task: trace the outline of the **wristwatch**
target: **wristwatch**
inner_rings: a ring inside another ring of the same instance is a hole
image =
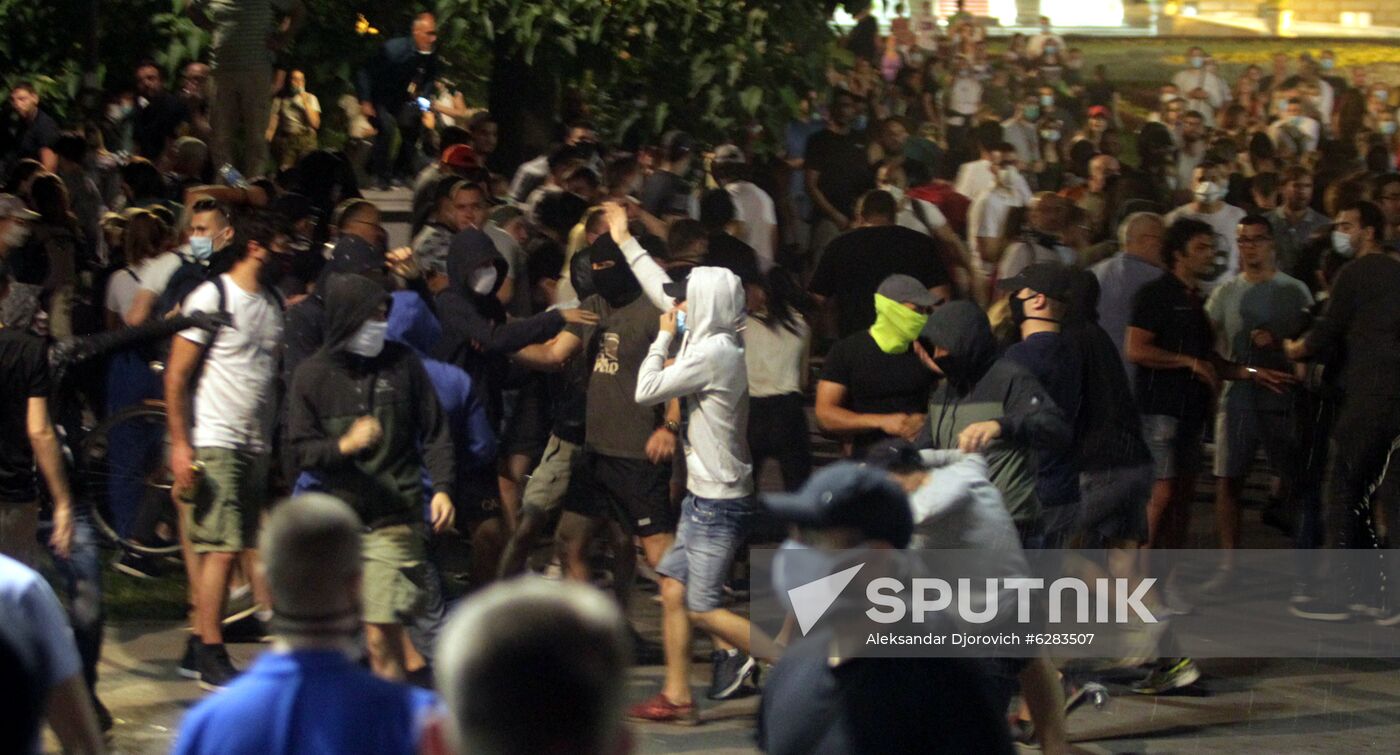
[[[679,435],[680,425],[678,422],[667,420],[661,427],[675,435]]]

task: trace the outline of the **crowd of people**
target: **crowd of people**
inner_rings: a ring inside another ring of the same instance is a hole
[[[1331,51],[1260,61],[1231,85],[1202,48],[1157,92],[1127,92],[1052,29],[994,40],[966,21],[926,39],[898,24],[884,37],[863,2],[844,44],[852,55],[800,102],[775,158],[757,157],[748,138],[707,146],[680,129],[634,144],[606,144],[583,112],[537,157],[510,167],[496,154],[497,122],[443,87],[433,14],[421,13],[358,73],[345,149],[319,148],[320,102],[284,56],[306,14],[299,0],[191,3],[214,36],[211,60],[188,62],[174,88],[150,60],[91,122],[57,124],[30,83],[14,85],[0,141],[0,606],[0,663],[35,692],[3,750],[33,748],[44,715],[66,749],[99,752],[111,718],[96,695],[103,615],[95,505],[130,543],[181,546],[192,630],[173,670],[217,691],[186,717],[177,752],[252,752],[315,740],[325,752],[624,751],[630,742],[620,719],[693,724],[701,719],[690,681],[693,635],[711,640],[711,700],[742,695],[768,663],[758,740],[769,752],[888,751],[940,741],[953,751],[1007,751],[1013,731],[1065,752],[1064,692],[1049,657],[984,666],[943,660],[827,659],[826,647],[766,632],[731,607],[735,564],[748,544],[788,539],[798,547],[1187,548],[1199,476],[1213,473],[1220,569],[1203,585],[1168,577],[1155,607],[1174,615],[1234,584],[1244,486],[1262,450],[1273,484],[1263,518],[1303,548],[1386,548],[1395,502],[1381,484],[1400,426],[1400,182],[1394,89],[1358,66],[1345,75]],[[164,407],[170,496],[156,500],[118,484],[78,487],[70,453],[98,420],[139,404]],[[1302,619],[1400,622],[1400,610],[1360,575],[1321,572],[1301,581],[1288,609]],[[225,648],[232,588],[250,592],[253,618],[276,641],[242,673]],[[391,249],[383,211],[358,190],[363,181],[411,189],[410,245]],[[1158,695],[1196,682],[1196,664],[1163,649],[1134,690]],[[663,610],[659,648],[626,620],[639,581],[655,585]],[[627,659],[665,665],[661,690],[629,708],[622,690]],[[810,423],[847,458],[816,474]],[[150,577],[159,560],[128,547],[117,568]],[[769,459],[787,496],[759,495]],[[68,610],[33,569],[49,561]],[[604,554],[611,593],[590,588]],[[559,583],[519,574],[557,568]]]

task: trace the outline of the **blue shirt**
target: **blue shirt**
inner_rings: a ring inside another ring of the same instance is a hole
[[[1079,410],[1082,391],[1081,359],[1071,342],[1058,332],[1037,332],[1007,348],[1005,357],[1019,363],[1034,375],[1072,425]],[[1078,472],[1072,449],[1053,451],[1038,449],[1036,453],[1037,465],[1036,494],[1042,505],[1048,507],[1073,504],[1080,500]]]
[[[176,755],[203,753],[226,755],[290,755],[294,753],[337,755],[413,755],[417,750],[423,719],[438,700],[431,691],[378,679],[335,650],[307,650],[288,653],[266,652],[222,693],[205,698],[186,715],[172,752]]]
[[[1121,252],[1095,265],[1090,269],[1098,279],[1100,287],[1100,296],[1097,308],[1100,325],[1112,340],[1120,355],[1124,353],[1125,334],[1131,318],[1134,297],[1143,286],[1162,276],[1165,271],[1149,262],[1135,256]],[[1135,369],[1124,357],[1124,364],[1131,382]]]

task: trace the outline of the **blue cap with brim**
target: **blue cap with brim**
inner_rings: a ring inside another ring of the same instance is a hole
[[[881,471],[861,464],[843,461],[832,464],[818,471],[797,492],[765,495],[762,503],[776,518],[802,526],[815,528],[848,527],[860,530],[867,538],[886,541],[898,549],[908,546],[913,530],[912,512],[906,494]]]

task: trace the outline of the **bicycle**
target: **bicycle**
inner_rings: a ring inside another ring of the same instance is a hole
[[[80,488],[92,505],[93,518],[101,535],[121,549],[149,556],[168,556],[180,553],[179,543],[173,539],[168,545],[149,545],[135,540],[131,534],[137,519],[154,511],[164,520],[175,514],[170,496],[173,483],[169,467],[169,442],[166,427],[166,412],[163,402],[148,401],[124,408],[102,421],[88,433],[78,446],[76,463]],[[125,499],[131,508],[113,507],[113,502]]]

